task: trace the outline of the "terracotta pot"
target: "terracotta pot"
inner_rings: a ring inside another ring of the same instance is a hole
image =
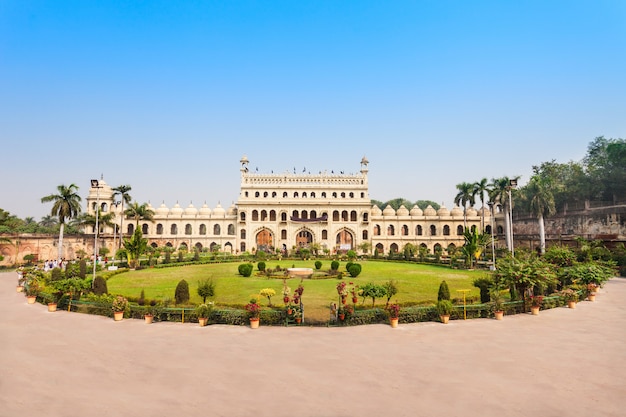
[[[443,324],[448,324],[450,316],[448,315],[440,315],[440,319]]]
[[[396,318],[390,318],[390,324],[392,328],[397,328],[398,324],[398,320],[400,319]]]
[[[296,324],[300,324],[301,323],[301,319],[302,318],[299,317],[295,318],[295,320]]]
[[[55,312],[57,309],[57,303],[48,303],[48,311],[51,312]]]
[[[346,304],[347,302],[347,296],[341,296],[341,300],[342,304]]]
[[[153,315],[147,314],[145,316],[144,314],[144,319],[147,324],[152,324],[153,322]]]
[[[114,312],[114,321],[119,321],[123,320],[124,312],[122,311],[118,312]]]
[[[292,309],[288,309],[287,312],[288,315],[290,315],[294,312],[293,311]]]
[[[594,294],[589,294],[588,296],[588,300],[592,302],[596,301],[595,300],[596,295]]]
[[[19,294],[19,292],[23,292],[24,288],[24,286],[18,285],[16,288],[16,290]]]
[[[576,302],[574,301],[568,301],[568,307],[571,309],[575,309],[576,307]]]
[[[250,318],[250,326],[252,329],[256,329],[258,328],[260,323],[260,319],[258,318]]]
[[[358,299],[357,297],[353,297],[352,300],[353,304],[357,304],[358,300]]]
[[[504,311],[496,311],[494,314],[496,320],[502,320],[504,315]]]
[[[208,322],[208,318],[200,318],[202,317],[198,318],[199,326],[202,327],[206,326]]]
[[[539,313],[540,307],[536,306],[531,306],[531,314],[534,315],[539,315]]]
[[[27,300],[28,304],[34,304],[36,301],[36,296],[27,296]]]

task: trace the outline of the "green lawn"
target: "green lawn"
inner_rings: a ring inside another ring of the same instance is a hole
[[[183,278],[189,283],[192,305],[202,301],[196,292],[198,280],[212,278],[216,285],[216,295],[213,300],[216,304],[233,305],[241,305],[247,303],[251,295],[258,294],[262,288],[273,288],[277,295],[271,299],[274,305],[282,305],[282,291],[283,281],[255,275],[257,271],[256,266],[252,276],[248,278],[240,276],[237,269],[240,263],[225,263],[164,268],[154,268],[122,273],[108,279],[108,292],[138,298],[143,288],[146,299],[173,300],[176,285]],[[468,296],[478,297],[480,291],[472,285],[473,280],[486,275],[485,271],[454,270],[447,267],[407,263],[379,262],[370,260],[358,262],[362,265],[362,272],[357,278],[345,277],[346,281],[361,285],[370,282],[381,284],[391,279],[398,281],[399,293],[391,300],[400,303],[436,303],[439,283],[445,279],[449,285],[451,298],[462,297],[462,293],[456,290],[469,289]],[[303,281],[304,291],[302,300],[308,317],[320,320],[327,320],[329,313],[328,308],[331,302],[337,302],[336,277],[326,279],[307,279]],[[309,267],[314,269],[314,261],[270,261],[266,262],[267,268]],[[293,278],[287,281],[292,291],[298,286],[300,279]],[[330,260],[323,260],[322,271],[330,269]],[[345,271],[345,262],[341,262],[340,271]],[[378,300],[377,305],[383,305],[385,300]],[[371,305],[371,299],[365,301],[365,305]],[[261,303],[267,306],[267,298]]]

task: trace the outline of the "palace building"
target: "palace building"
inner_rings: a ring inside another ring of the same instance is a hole
[[[303,173],[264,174],[250,172],[246,155],[240,161],[240,193],[237,201],[225,210],[220,204],[212,209],[205,204],[198,209],[191,204],[184,208],[177,203],[170,209],[164,203],[157,207],[148,206],[155,213],[153,221],[139,221],[137,226],[134,219],[122,218],[122,206],[114,201],[113,190],[102,180],[90,188],[87,200],[87,212],[93,215],[98,204],[102,213],[114,212],[116,228],[100,226],[100,244],[113,250],[119,237],[119,230],[123,230],[125,236],[131,235],[138,226],[153,247],[213,249],[234,253],[265,251],[286,251],[315,245],[318,249],[333,253],[352,249],[360,253],[369,245],[368,253],[376,250],[381,254],[401,251],[407,243],[428,248],[430,253],[453,246],[463,246],[463,231],[465,227],[481,227],[484,215],[472,208],[468,209],[466,219],[458,206],[450,210],[442,206],[438,211],[429,206],[424,211],[417,207],[400,207],[397,211],[388,205],[384,210],[372,205],[368,187],[368,160],[364,157],[360,163],[360,171],[355,174],[321,172],[317,174]],[[484,208],[486,230],[490,233],[489,210]]]

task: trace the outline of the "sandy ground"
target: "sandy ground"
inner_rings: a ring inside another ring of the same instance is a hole
[[[28,305],[24,296],[14,290],[18,276],[14,272],[0,274],[0,416],[279,416],[626,416],[626,309],[626,279],[612,279],[600,292],[595,302],[580,302],[575,309],[557,308],[532,316],[528,314],[507,317],[502,321],[483,319],[437,323],[401,324],[396,330],[384,324],[344,328],[290,328],[261,326],[257,331],[244,327],[214,325],[202,328],[196,324],[160,323],[149,325],[138,319],[116,322],[108,318],[58,311],[50,314],[44,305]]]

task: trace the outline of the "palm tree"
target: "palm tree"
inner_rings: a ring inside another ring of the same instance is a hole
[[[527,195],[530,200],[530,209],[532,214],[537,217],[539,225],[540,249],[541,256],[545,253],[545,235],[544,216],[549,216],[555,214],[556,209],[554,196],[551,189],[549,180],[547,180],[535,175],[531,179],[526,188]]]
[[[74,225],[83,227],[88,226],[92,226],[95,234],[96,219],[95,215],[85,213],[75,219],[73,223]],[[98,209],[98,223],[107,227],[113,227],[114,223],[113,221],[115,216],[114,213],[109,212],[103,215],[99,207]]]
[[[47,215],[42,217],[39,223],[40,226],[46,228],[50,228],[54,227],[58,224],[58,220],[54,217],[50,215]]]
[[[155,221],[153,220],[155,213],[153,210],[148,208],[146,203],[140,204],[136,202],[132,202],[129,206],[124,212],[125,215],[131,218],[134,218],[136,222],[136,228],[138,228],[139,220],[144,220]]]
[[[505,216],[505,234],[507,247],[510,251],[513,246],[512,243],[512,220],[509,215],[510,209],[509,205],[508,194],[511,190],[511,179],[516,180],[520,177],[511,178],[507,177],[502,177],[500,178],[494,178],[491,180],[489,194],[489,200],[501,206]]]
[[[474,183],[473,188],[472,195],[475,200],[476,195],[478,195],[480,199],[481,203],[481,211],[482,215],[481,220],[481,232],[484,232],[485,226],[485,216],[484,212],[485,204],[485,196],[487,192],[488,194],[489,188],[489,184],[487,178],[484,178],[479,181]]]
[[[124,203],[131,203],[131,197],[129,193],[131,190],[131,185],[120,185],[120,186],[112,188],[113,192],[114,190],[113,196],[114,198],[119,195],[121,199],[122,208],[121,206],[121,212],[124,213]],[[120,241],[118,247],[121,248],[122,240],[121,236],[123,235],[123,223],[124,215],[121,216],[120,233],[121,233],[120,237]]]
[[[54,202],[50,215],[58,217],[60,226],[58,249],[58,259],[62,259],[63,251],[63,237],[64,227],[66,219],[71,219],[77,216],[81,211],[81,197],[77,194],[78,188],[75,184],[70,184],[69,186],[61,185],[57,186],[58,194],[52,194],[41,198],[41,203]]]
[[[474,184],[472,183],[463,182],[456,185],[458,192],[454,199],[454,203],[457,205],[463,206],[464,210],[464,230],[467,229],[467,203],[469,203],[471,207],[475,204],[474,195]]]

